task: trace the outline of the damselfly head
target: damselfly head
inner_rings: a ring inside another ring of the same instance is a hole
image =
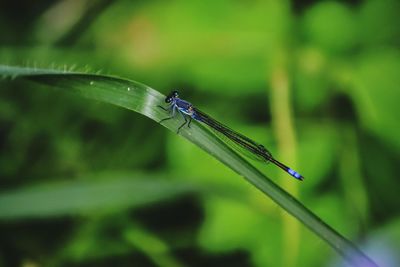
[[[178,91],[173,91],[168,95],[167,96],[165,99],[166,104],[167,103],[171,103],[174,98],[178,97]]]
[[[178,91],[173,91],[166,97],[165,102],[167,103],[171,103],[174,98],[178,97]]]

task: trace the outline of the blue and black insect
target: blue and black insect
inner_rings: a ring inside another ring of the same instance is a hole
[[[177,113],[181,114],[185,121],[177,130],[178,133],[186,124],[190,129],[190,124],[193,119],[205,124],[210,127],[220,136],[222,140],[229,144],[234,148],[246,156],[256,160],[268,163],[271,162],[288,173],[293,177],[299,180],[305,179],[302,175],[280,162],[273,158],[271,153],[262,145],[239,133],[234,131],[221,123],[213,119],[209,116],[196,108],[190,103],[184,100],[180,99],[177,91],[173,91],[166,97],[165,102],[170,105],[166,108],[159,106],[159,107],[169,112],[171,116],[161,120],[160,123],[175,117]]]

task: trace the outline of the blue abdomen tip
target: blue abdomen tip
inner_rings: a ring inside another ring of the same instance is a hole
[[[297,172],[292,169],[289,168],[287,172],[295,178],[301,180],[303,180],[303,176]]]

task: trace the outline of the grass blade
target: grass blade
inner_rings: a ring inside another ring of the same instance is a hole
[[[84,177],[85,179],[80,178],[72,182],[58,182],[42,185],[37,185],[10,191],[0,193],[0,220],[13,220],[31,218],[46,218],[54,216],[76,215],[89,214],[94,211],[97,213],[101,212],[105,213],[128,208],[135,208],[165,200],[170,199],[188,192],[194,192],[196,188],[193,185],[175,181],[169,181],[162,179],[156,175],[149,175],[138,173],[134,175],[130,173],[110,172],[112,173],[102,173]],[[131,179],[134,177],[141,177],[138,179]]]

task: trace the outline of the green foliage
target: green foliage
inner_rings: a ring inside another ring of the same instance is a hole
[[[382,136],[382,140],[393,146],[398,150],[400,149],[400,141],[398,137],[400,134],[400,128],[395,126],[398,122],[398,100],[400,97],[400,90],[397,89],[400,82],[400,77],[399,73],[400,65],[400,55],[399,51],[392,51],[376,52],[365,54],[360,61],[355,71],[354,78],[354,92],[352,92],[353,101],[358,109],[360,118],[362,125],[373,133]]]
[[[80,97],[85,96],[140,112],[157,121],[166,115],[153,104],[163,102],[163,95],[133,81],[94,75],[111,74],[141,81],[164,93],[177,88],[183,97],[222,122],[264,144],[276,157],[305,175],[306,181],[298,183],[276,168],[255,162],[254,166],[292,194],[330,226],[357,244],[381,266],[398,266],[399,237],[398,232],[400,199],[398,195],[399,151],[398,101],[400,31],[398,26],[399,0],[331,1],[149,1],[41,1],[16,5],[7,0],[0,5],[0,65],[22,66],[18,70],[1,68],[6,80],[0,80],[0,266],[112,266],[116,265],[157,266],[342,266],[340,259],[327,243],[286,217],[273,201],[194,144],[229,162],[241,173],[251,167],[232,155],[207,131],[197,125],[181,134],[193,142],[187,142],[175,134],[179,120],[164,124],[174,133],[168,133],[154,122],[125,109]],[[36,76],[37,83],[7,79],[41,70],[56,76]],[[260,187],[273,185],[258,172],[253,181],[260,181]],[[41,88],[40,82],[49,85],[53,90]],[[83,75],[70,76],[69,72],[79,72]]]
[[[357,27],[355,18],[350,8],[342,4],[335,2],[321,2],[309,10],[305,16],[305,23],[304,21],[305,33],[310,41],[308,42],[314,43],[329,51],[344,51],[352,49],[357,43]]]
[[[15,220],[27,217],[30,218],[75,215],[80,215],[89,214],[95,211],[100,214],[105,213],[105,214],[119,210],[138,207],[174,197],[180,194],[193,191],[194,187],[188,184],[178,183],[171,181],[161,180],[155,176],[151,176],[144,174],[137,174],[105,173],[86,178],[79,178],[79,182],[68,182],[47,184],[5,193],[0,196],[0,219],[5,220]],[[129,179],[129,176],[135,177]]]
[[[80,96],[112,104],[139,112],[155,120],[159,121],[167,116],[159,106],[164,98],[156,91],[140,83],[121,79],[108,76],[67,72],[47,71],[42,69],[27,69],[15,67],[0,66],[0,75],[26,79],[58,89],[62,89],[76,94]],[[303,223],[328,243],[349,261],[373,265],[370,259],[360,251],[349,241],[344,238],[287,193],[280,188],[231,149],[216,136],[206,130],[200,125],[196,124],[189,129],[188,127],[182,130],[182,135],[215,157],[220,161],[245,178],[284,209]],[[66,213],[66,210],[88,210],[82,203],[88,201],[85,197],[88,192],[78,192],[86,187],[81,185],[74,189],[65,191],[50,189],[50,195],[45,188],[38,196],[35,191],[26,193],[5,195],[3,199],[3,206],[11,205],[18,209],[17,203],[26,198],[37,202],[33,207],[42,207],[48,200],[54,198],[57,194],[61,200],[69,195],[73,191],[79,191],[74,193],[77,203],[73,202],[69,207],[66,201],[54,209],[44,206],[42,210],[34,210],[33,213],[53,215],[54,212]],[[248,232],[237,232],[251,221],[246,213],[241,215],[236,206],[228,215],[228,219],[233,214],[247,219],[241,223],[236,219],[236,228],[231,229],[235,235],[243,236],[252,239]],[[156,190],[157,186],[150,186],[150,190],[145,187],[138,186],[134,189],[144,194],[140,199],[145,196],[150,198],[140,201],[147,202],[156,199],[169,191],[164,189],[160,192]],[[98,198],[100,194],[107,195],[107,187],[101,186],[88,194]],[[174,131],[182,122],[176,118],[165,123]],[[4,217],[17,217],[22,215],[8,210],[3,210]],[[121,201],[125,202],[127,191],[121,190],[126,188],[117,185],[117,189],[123,196]],[[91,200],[91,208],[96,208],[99,204]],[[30,216],[29,210],[23,210],[22,214]],[[244,245],[252,243],[246,242],[240,242]],[[85,199],[79,201],[79,195]],[[227,205],[224,205],[226,214]]]

